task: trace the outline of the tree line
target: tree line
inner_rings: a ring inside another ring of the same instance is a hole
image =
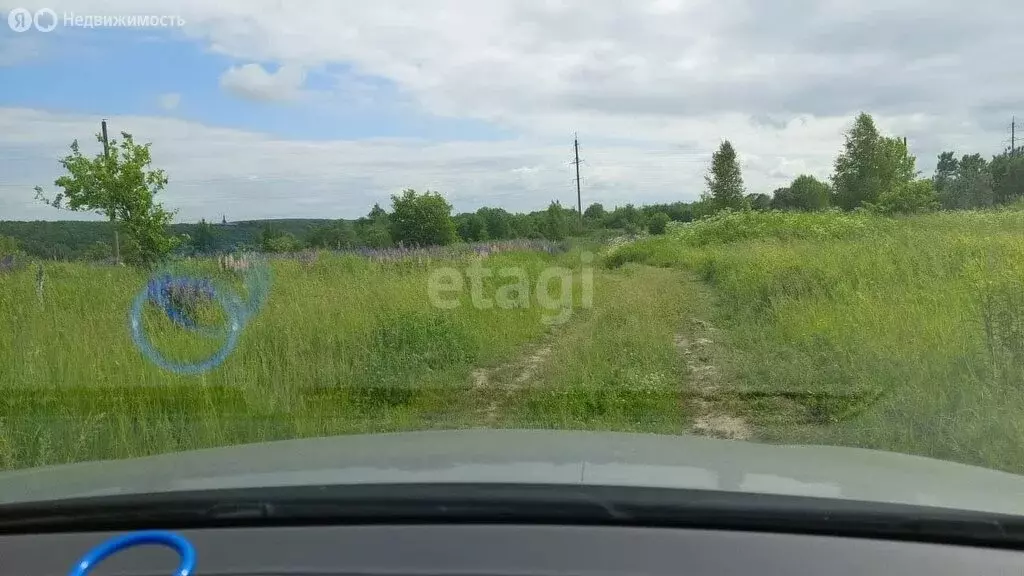
[[[770,194],[746,194],[736,152],[730,141],[724,141],[715,153],[706,179],[707,188],[700,202],[704,205],[696,211],[706,215],[721,210],[823,210],[831,207],[847,210],[863,209],[886,214],[906,214],[941,209],[951,210],[984,208],[1015,202],[1024,196],[1024,158],[1020,149],[1006,150],[988,160],[976,153],[957,157],[953,150],[939,153],[935,175],[923,179],[905,139],[881,134],[869,114],[861,113],[844,136],[844,143],[833,165],[833,173],[826,182],[809,175],[800,175],[788,186],[776,189]]]
[[[169,181],[164,171],[151,168],[150,144],[137,144],[128,132],[110,143],[109,152],[90,158],[83,155],[76,139],[71,146],[71,153],[60,161],[66,173],[53,182],[60,192],[48,197],[40,186],[35,189],[37,199],[56,208],[101,214],[110,222],[0,222],[1,247],[8,252],[18,248],[38,257],[68,259],[104,259],[118,253],[127,262],[149,265],[173,254],[203,254],[242,249],[257,249],[268,252],[290,252],[307,248],[348,249],[410,247],[520,238],[560,240],[570,237],[664,232],[669,222],[688,222],[725,210],[786,210],[863,209],[888,214],[903,214],[940,209],[975,209],[1013,202],[1024,196],[1024,156],[1014,149],[987,159],[976,153],[957,157],[954,151],[940,153],[934,176],[922,179],[905,139],[880,134],[871,115],[862,112],[847,132],[827,182],[806,174],[796,177],[789,185],[767,193],[747,193],[736,149],[726,139],[714,153],[705,178],[706,187],[698,201],[636,206],[630,203],[607,211],[599,202],[589,205],[582,215],[556,201],[543,210],[516,214],[497,207],[483,207],[473,212],[453,214],[453,207],[439,192],[407,190],[391,197],[390,211],[376,203],[365,216],[352,220],[293,220],[235,223],[170,224],[174,214],[156,200]]]

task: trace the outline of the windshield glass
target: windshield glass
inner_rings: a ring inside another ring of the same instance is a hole
[[[566,430],[712,437],[748,443],[866,448],[1024,474],[1024,161],[1020,89],[1024,4],[983,1],[964,6],[921,0],[899,2],[609,1],[183,1],[55,0],[42,5],[0,1],[0,467],[12,470],[324,436],[478,428]],[[863,462],[857,457],[808,452],[807,462]],[[670,465],[711,466],[695,451]]]

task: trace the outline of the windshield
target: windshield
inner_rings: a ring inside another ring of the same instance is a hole
[[[0,1],[0,442],[0,467],[6,470],[138,457],[280,440],[449,429],[539,429],[700,436],[750,443],[866,448],[1024,474],[1024,162],[1020,91],[1023,6],[1013,2],[897,2],[609,1],[219,2],[54,0],[45,4]],[[808,453],[805,460],[827,467],[849,457]]]

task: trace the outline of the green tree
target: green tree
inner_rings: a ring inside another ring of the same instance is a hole
[[[633,204],[626,204],[625,206],[617,207],[606,215],[605,221],[608,228],[618,229],[622,229],[631,234],[637,233],[646,227],[646,219],[642,211],[637,209]]]
[[[402,194],[392,196],[393,211],[390,216],[394,239],[403,243],[415,246],[448,245],[458,240],[455,224],[451,215],[452,207],[439,193],[426,192],[420,195],[411,189],[406,189]]]
[[[134,252],[132,259],[141,264],[152,264],[170,253],[181,240],[167,230],[174,215],[155,201],[155,196],[167,186],[168,179],[164,171],[151,168],[150,144],[136,144],[131,134],[122,131],[122,141],[110,140],[108,154],[100,154],[90,159],[83,155],[77,140],[71,143],[71,153],[59,162],[68,173],[56,179],[54,184],[63,190],[51,198],[46,197],[41,187],[35,186],[36,198],[55,208],[76,211],[90,211],[107,217],[115,225],[115,255],[120,252],[117,231],[123,229]],[[102,144],[102,134],[97,134],[97,140]]]
[[[770,209],[772,199],[769,195],[761,193],[754,193],[746,195],[745,199],[746,203],[752,211],[765,211]]]
[[[606,216],[606,212],[602,204],[598,203],[594,203],[589,205],[584,212],[584,218],[593,221],[600,221]]]
[[[744,205],[744,186],[740,168],[735,149],[729,141],[725,140],[713,155],[711,165],[708,173],[705,177],[708,195],[715,210],[729,209],[741,209]]]
[[[466,242],[473,242],[484,241],[488,239],[487,221],[478,213],[460,215],[457,222],[459,236]]]
[[[359,233],[361,243],[368,247],[377,249],[388,248],[394,246],[394,241],[392,236],[390,227],[381,221],[373,221],[362,227]]]
[[[771,208],[775,210],[790,210],[795,209],[795,204],[791,197],[791,190],[787,187],[781,187],[774,190],[772,194]]]
[[[1024,156],[1017,152],[1016,154],[1006,153],[994,157],[989,164],[989,169],[992,179],[994,202],[998,204],[1010,203],[1024,197]]]
[[[813,211],[824,210],[829,206],[830,192],[828,184],[817,179],[810,175],[799,175],[790,185],[787,189],[787,193],[783,196],[784,208],[806,211]]]
[[[197,225],[191,236],[191,242],[192,248],[195,252],[203,254],[213,252],[217,246],[217,231],[212,225],[203,219]]]
[[[508,239],[513,237],[512,220],[511,214],[505,210],[500,208],[495,208],[482,207],[476,213],[485,220],[487,229],[487,235],[489,239],[494,240]]]
[[[292,252],[301,248],[301,244],[293,234],[279,229],[268,223],[261,230],[259,241],[260,249],[265,252],[274,253],[281,253]]]
[[[939,208],[938,198],[935,191],[933,179],[919,179],[896,187],[888,189],[880,194],[877,203],[869,203],[865,206],[873,211],[886,214],[910,214],[930,211]]]
[[[354,248],[358,243],[358,237],[351,223],[345,220],[339,220],[327,225],[322,225],[315,227],[311,230],[306,238],[306,242],[310,247],[340,250]]]
[[[940,199],[945,197],[948,194],[956,180],[959,164],[954,152],[950,151],[943,151],[938,157],[935,173],[933,177],[934,188]],[[947,203],[943,201],[943,206]]]
[[[385,219],[388,217],[388,213],[378,204],[380,203],[375,203],[368,214],[368,218],[372,220],[376,220]]]
[[[109,244],[101,241],[96,241],[83,251],[82,258],[88,261],[101,261],[111,257],[112,255],[112,250]]]
[[[562,240],[569,236],[571,229],[571,218],[574,216],[568,212],[572,212],[563,208],[558,201],[550,203],[544,214],[542,232],[545,238],[552,240]]]
[[[660,235],[665,233],[667,225],[670,220],[669,216],[662,212],[658,212],[653,214],[648,221],[648,231],[654,235]]]
[[[915,158],[910,155],[903,139],[880,136],[871,116],[865,113],[861,113],[845,136],[844,147],[836,159],[832,179],[835,201],[841,208],[849,210],[868,203],[876,203],[880,194],[886,191],[900,189],[916,177]]]
[[[947,182],[939,195],[939,201],[944,208],[951,209],[967,209],[992,206],[995,200],[995,195],[992,174],[988,162],[979,154],[962,155],[956,166],[955,176],[951,181]]]
[[[866,202],[874,201],[881,186],[879,175],[874,163],[879,153],[879,144],[881,137],[871,116],[862,112],[856,119],[853,126],[845,135],[844,148],[835,161],[832,179],[837,203],[842,208],[848,210],[855,208]]]
[[[265,242],[261,246],[264,251],[274,253],[285,253],[294,252],[300,249],[301,245],[294,235],[288,232],[284,232],[270,238]]]

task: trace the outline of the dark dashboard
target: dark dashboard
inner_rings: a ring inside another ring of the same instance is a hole
[[[533,576],[548,575],[605,576],[748,575],[769,576],[893,574],[937,576],[959,574],[1024,574],[1024,554],[1011,550],[839,537],[714,530],[597,526],[511,525],[449,525],[419,524],[179,530],[195,547],[198,559],[195,575],[470,575]],[[21,576],[51,576],[67,573],[85,552],[117,533],[106,532],[0,536],[0,561],[3,573]],[[146,546],[126,550],[97,566],[93,574],[144,576],[167,576],[173,573],[178,559],[172,550]]]
[[[121,495],[0,505],[0,573],[21,576],[71,575],[87,553],[95,554],[117,537],[159,533],[179,543],[178,550],[195,557],[195,567],[187,576],[359,575],[418,576],[519,576],[834,575],[887,574],[940,576],[959,574],[1024,574],[1024,520],[1017,516],[859,501],[695,490],[510,484],[378,485],[333,485]],[[85,562],[89,576],[172,576],[180,566],[177,552],[142,539],[143,544]]]

